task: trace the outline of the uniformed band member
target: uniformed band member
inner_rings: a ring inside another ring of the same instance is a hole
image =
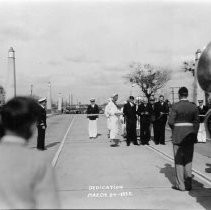
[[[38,134],[37,139],[37,149],[41,150],[45,150],[46,149],[45,146],[45,134],[47,126],[46,119],[46,106],[47,98],[45,97],[46,98],[42,98],[38,100],[38,101],[40,105],[40,113],[37,123]]]
[[[93,97],[91,100],[90,98],[90,103],[92,103],[88,106],[87,111],[87,117],[89,120],[89,127],[88,125],[89,137],[90,139],[95,138],[96,138],[98,133],[97,132],[97,120],[99,112],[99,108],[97,104],[95,104],[95,100]]]
[[[188,89],[185,87],[181,87],[178,92],[180,101],[178,103],[174,104],[170,113],[169,118],[168,124],[172,130],[172,136],[174,156],[175,165],[176,179],[176,184],[171,188],[182,191],[188,190],[188,191],[192,189],[192,164],[194,148],[194,144],[197,140],[197,134],[199,127],[199,119],[197,106],[187,100],[188,94]]]
[[[167,120],[167,116],[169,111],[168,105],[165,101],[164,103],[164,96],[160,94],[159,101],[155,103],[155,114],[154,131],[154,138],[155,144],[165,144],[165,128]]]
[[[134,145],[138,145],[137,141],[136,128],[137,119],[136,112],[136,104],[134,102],[134,97],[132,96],[130,96],[128,101],[124,106],[123,111],[124,117],[126,121],[126,138],[127,146],[130,146],[130,144],[132,141]]]
[[[208,107],[204,105],[203,104],[203,100],[198,100],[199,104],[198,108],[197,106],[199,113],[199,117],[200,125],[197,138],[199,143],[200,142],[201,142],[205,143],[206,141],[206,133],[204,123],[205,116],[208,110]]]
[[[144,144],[149,145],[150,135],[150,109],[147,99],[145,99],[147,98],[143,99],[143,103],[139,105],[137,112],[137,113],[140,117],[140,140],[143,146]]]

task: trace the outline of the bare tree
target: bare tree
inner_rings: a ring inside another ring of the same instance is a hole
[[[192,60],[188,60],[190,61],[184,61],[182,67],[182,68],[186,73],[187,71],[191,72],[194,77],[195,67],[195,62]]]
[[[170,72],[163,68],[154,66],[149,64],[133,63],[129,66],[131,70],[133,71],[125,76],[126,80],[133,84],[135,84],[139,86],[141,90],[148,99],[149,101],[150,96],[155,93],[160,89],[163,88],[170,79]]]

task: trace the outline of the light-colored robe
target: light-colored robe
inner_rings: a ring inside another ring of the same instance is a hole
[[[119,134],[121,134],[121,130],[120,115],[115,115],[118,114],[122,113],[114,103],[112,100],[111,103],[110,101],[107,108],[107,112],[109,116],[110,120],[110,138],[113,139],[117,139]]]
[[[105,108],[105,109],[104,113],[107,118],[107,127],[109,131],[111,130],[110,119],[109,112],[108,114],[109,103],[108,103]]]

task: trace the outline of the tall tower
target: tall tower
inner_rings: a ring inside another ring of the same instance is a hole
[[[15,52],[13,48],[11,46],[8,52],[8,66],[7,73],[5,92],[6,92],[5,95],[6,101],[7,101],[16,96],[16,77],[15,60]]]
[[[62,110],[62,98],[61,93],[59,93],[58,104],[58,110],[60,114]]]
[[[51,89],[51,84],[49,81],[48,85],[48,89],[47,100],[47,113],[51,113],[52,107],[52,102]]]

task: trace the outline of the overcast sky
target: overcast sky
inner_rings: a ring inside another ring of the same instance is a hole
[[[4,84],[7,67],[7,50],[12,46],[16,52],[17,90],[18,94],[30,94],[30,84],[33,84],[33,92],[38,96],[47,96],[47,85],[50,80],[55,101],[61,92],[64,98],[68,98],[68,94],[72,93],[75,100],[88,103],[90,97],[94,97],[100,102],[104,102],[113,92],[119,92],[121,101],[130,94],[130,85],[125,83],[123,76],[130,72],[128,65],[133,61],[152,64],[166,67],[170,70],[177,72],[175,78],[183,78],[180,68],[183,61],[189,59],[194,59],[194,53],[199,48],[203,48],[211,39],[211,4],[207,1],[170,1],[143,1],[119,0],[105,1],[101,0],[95,1],[88,0],[80,1],[62,1],[58,0],[50,1],[9,1],[0,1],[0,82]]]

